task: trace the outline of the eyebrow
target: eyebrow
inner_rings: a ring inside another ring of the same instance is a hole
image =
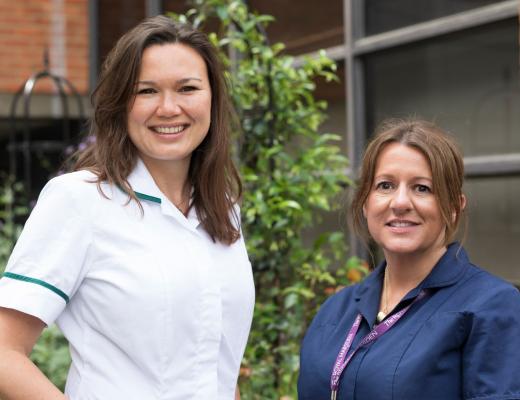
[[[186,78],[180,79],[175,82],[178,84],[184,84],[190,81],[195,80],[201,82],[203,80],[195,77],[188,77]],[[144,80],[146,81],[138,81],[137,84],[147,84],[152,85],[157,83],[154,81]]]
[[[380,175],[376,175],[374,176],[374,180],[379,179],[393,179],[394,177],[394,175],[390,174],[382,174]],[[412,178],[414,179],[412,180],[424,180],[433,181],[433,177],[417,176]]]

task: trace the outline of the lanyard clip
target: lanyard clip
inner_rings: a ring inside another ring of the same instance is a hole
[[[337,391],[336,389],[332,389],[331,394],[331,400],[336,400],[337,398]]]

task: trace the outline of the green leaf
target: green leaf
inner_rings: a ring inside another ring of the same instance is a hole
[[[293,200],[285,200],[280,203],[280,207],[285,208],[292,208],[297,210],[301,210],[302,209],[300,204],[297,202]]]

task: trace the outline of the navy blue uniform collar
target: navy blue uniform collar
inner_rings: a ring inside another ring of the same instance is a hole
[[[439,260],[430,273],[417,287],[412,290],[403,298],[402,302],[408,301],[416,297],[422,289],[437,289],[453,285],[460,280],[469,263],[469,261],[466,253],[459,243],[455,242],[447,246],[447,250]],[[359,311],[367,321],[371,324],[375,321],[375,317],[379,309],[380,296],[382,288],[384,272],[387,263],[383,261],[358,287],[355,293],[355,299]]]

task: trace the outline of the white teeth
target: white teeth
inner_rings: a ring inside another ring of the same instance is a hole
[[[389,224],[389,225],[393,227],[406,227],[414,225],[413,223],[404,221],[394,221]]]
[[[186,126],[184,125],[178,125],[180,126],[168,127],[156,127],[152,128],[158,133],[163,134],[174,134],[179,133],[184,130]]]

